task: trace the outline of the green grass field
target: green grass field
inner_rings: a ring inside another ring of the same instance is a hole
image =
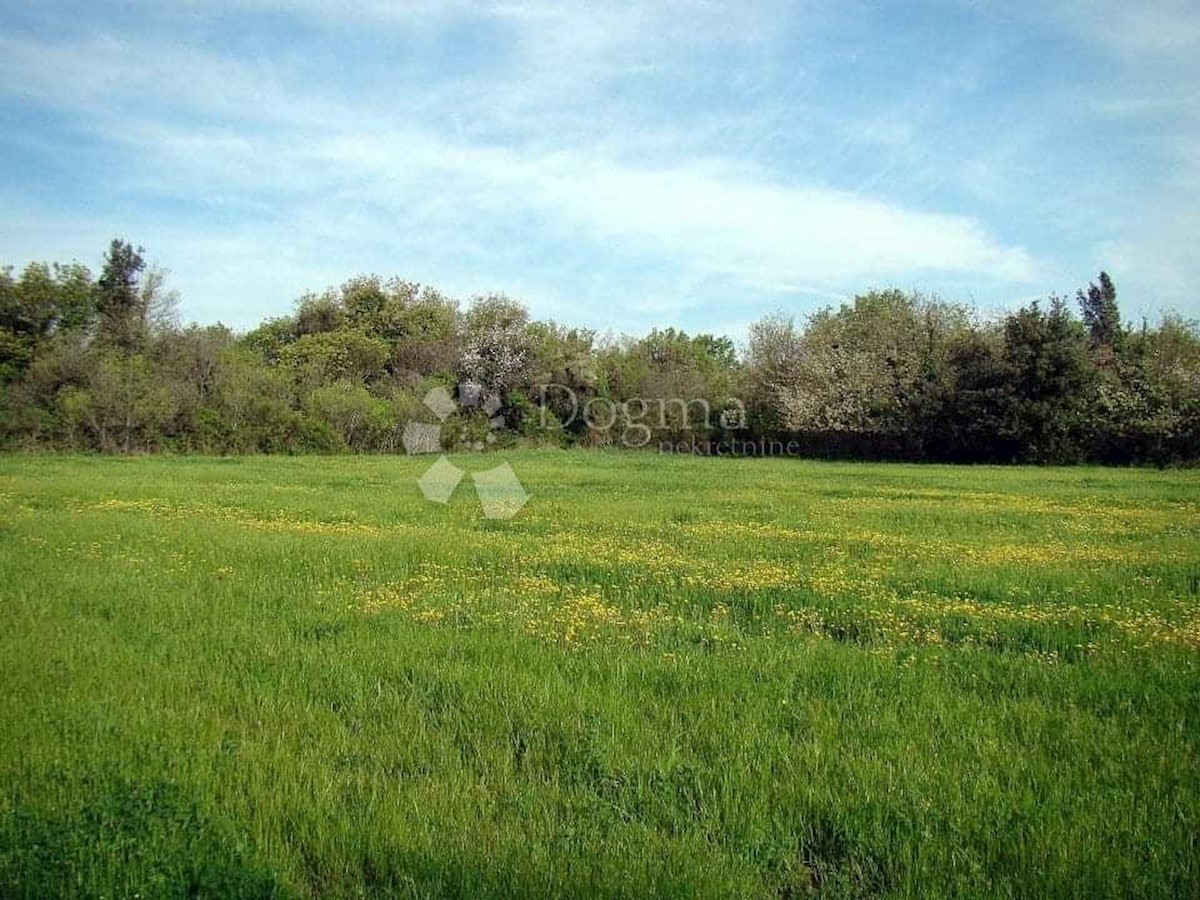
[[[948,467],[673,458],[647,454],[524,452],[505,455],[534,497],[512,521],[485,520],[468,482],[447,507],[425,502],[414,483],[429,458],[0,458],[0,896],[427,896],[431,897],[1200,896],[1200,472]],[[482,470],[502,456],[456,457],[464,468]]]

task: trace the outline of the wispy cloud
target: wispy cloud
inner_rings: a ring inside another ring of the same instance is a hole
[[[1143,67],[1152,68],[1185,65],[1194,70],[1200,66],[1200,9],[1191,0],[1156,0],[1144,3],[1129,3],[1122,0],[1061,0],[1050,7],[1064,28],[1077,33],[1125,61]]]
[[[111,228],[141,241],[173,272],[190,314],[245,324],[284,310],[294,295],[364,270],[397,271],[463,292],[494,287],[525,295],[539,313],[615,327],[644,327],[667,315],[690,328],[747,320],[779,304],[802,308],[876,284],[891,283],[1000,302],[1044,289],[1067,290],[1106,253],[1175,304],[1188,249],[1157,253],[1179,193],[1195,189],[1189,134],[1176,115],[1162,115],[1141,151],[1076,144],[1072,123],[1056,122],[1054,97],[1089,92],[1091,121],[1133,116],[1151,120],[1159,99],[1186,106],[1182,90],[1160,99],[1139,82],[1097,92],[1076,78],[1057,86],[1051,75],[1010,95],[1004,85],[1027,33],[1006,14],[988,22],[952,3],[943,11],[968,54],[941,63],[930,57],[920,17],[882,21],[828,2],[803,5],[675,3],[637,6],[513,2],[326,5],[306,0],[223,0],[208,5],[141,4],[142,28],[94,11],[88,27],[47,29],[69,12],[42,7],[38,21],[0,37],[0,102],[26,123],[0,145],[32,173],[0,183],[12,205],[1,235],[7,258],[61,256],[69,234],[93,236]],[[1136,48],[1184,61],[1191,38],[1134,22],[1122,38],[1055,13],[1041,22],[1122,62]],[[1090,234],[1078,221],[1099,192],[1143,186],[1134,215],[1112,217]],[[1147,222],[1156,239],[1122,231],[1121,218]],[[1066,168],[1070,160],[1087,165],[1092,184]],[[1127,169],[1139,161],[1161,166],[1152,176]],[[1184,31],[1192,20],[1181,5],[1174,21]]]

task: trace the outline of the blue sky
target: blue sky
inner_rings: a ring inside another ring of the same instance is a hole
[[[1182,3],[1064,0],[909,4],[835,2],[629,4],[532,2],[229,0],[65,4],[0,2],[0,260],[19,266],[32,259],[78,259],[96,268],[111,236],[140,242],[181,294],[184,318],[246,326],[290,311],[297,296],[369,271],[430,283],[460,297],[496,289],[524,301],[537,316],[631,333],[666,324],[742,336],[747,323],[774,309],[805,313],[872,287],[917,289],[994,311],[1082,286],[1103,267],[1114,276],[1127,318],[1173,309],[1200,318],[1200,51],[1200,5]]]

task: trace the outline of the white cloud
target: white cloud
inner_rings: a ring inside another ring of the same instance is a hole
[[[809,186],[783,186],[747,174],[725,161],[693,161],[670,169],[650,170],[576,152],[529,156],[501,149],[447,144],[430,135],[409,135],[344,137],[328,142],[324,151],[331,160],[373,173],[372,181],[451,183],[457,202],[478,205],[476,212],[495,212],[497,207],[531,206],[550,224],[580,230],[619,254],[627,248],[639,252],[650,246],[695,272],[736,276],[750,286],[831,285],[890,276],[897,278],[932,272],[974,272],[1005,280],[1027,282],[1037,277],[1038,265],[1024,248],[1004,246],[990,237],[981,226],[965,217],[909,210],[850,193]]]
[[[1132,4],[1126,0],[1064,0],[1057,5],[1057,13],[1064,26],[1083,35],[1088,39],[1126,61],[1141,66],[1154,66],[1158,64],[1188,64],[1194,68],[1200,58],[1200,7],[1190,0],[1146,0]]]
[[[787,184],[732,160],[692,158],[658,168],[623,162],[617,146],[583,151],[567,145],[534,150],[471,141],[452,134],[388,126],[386,117],[342,110],[334,98],[290,92],[274,74],[191,50],[178,53],[151,52],[100,36],[74,47],[5,41],[10,66],[28,68],[36,74],[27,87],[44,100],[79,112],[98,138],[119,142],[138,160],[123,176],[128,190],[210,204],[225,203],[287,224],[287,233],[273,236],[264,224],[247,229],[264,241],[263,255],[281,255],[271,244],[294,245],[313,239],[340,240],[437,263],[457,255],[477,261],[504,257],[505,248],[487,244],[501,239],[508,221],[532,217],[545,234],[587,243],[597,257],[624,261],[654,259],[684,285],[715,279],[749,290],[835,293],[881,277],[904,281],[930,273],[977,273],[986,278],[1028,283],[1039,270],[1028,251],[995,241],[980,224],[964,216],[909,209],[864,195],[815,185]],[[95,107],[95,100],[123,79],[133,92],[116,93],[112,105]],[[684,302],[675,294],[643,301],[671,306]],[[216,122],[212,126],[187,122],[188,113]],[[576,31],[564,46],[587,41]],[[186,78],[170,76],[180,66]]]
[[[1025,250],[998,245],[978,224],[962,217],[912,211],[853,194],[817,187],[785,187],[737,177],[723,164],[691,164],[663,173],[604,165],[546,181],[554,203],[571,215],[614,238],[631,235],[662,243],[676,254],[689,254],[698,268],[739,275],[751,283],[814,281],[828,284],[887,276],[902,277],[925,272],[985,272],[1005,280],[1030,281],[1036,267]]]
[[[71,115],[80,131],[130,162],[106,175],[140,215],[134,223],[97,220],[143,242],[175,272],[186,301],[247,324],[309,287],[318,288],[361,270],[397,271],[457,290],[495,288],[524,293],[547,309],[576,300],[585,306],[562,314],[573,321],[677,313],[722,295],[721,321],[741,321],[752,304],[776,305],[782,295],[834,298],[880,282],[922,287],[971,282],[1022,295],[1060,265],[997,233],[1002,221],[983,222],[974,208],[1003,209],[1031,151],[1016,125],[973,148],[970,134],[950,153],[940,133],[964,101],[961,82],[987,82],[971,61],[947,61],[945,74],[898,85],[890,106],[842,110],[814,87],[757,96],[757,85],[775,76],[744,61],[769,57],[787,16],[808,17],[819,35],[826,4],[771,8],[704,3],[642,5],[509,2],[390,3],[359,0],[335,8],[312,0],[223,0],[214,7],[232,19],[249,11],[308,16],[343,38],[352,28],[423,37],[464,22],[500,24],[506,56],[484,75],[444,73],[426,59],[427,82],[389,85],[370,91],[311,73],[288,52],[254,62],[200,49],[200,41],[96,33],[77,40],[0,36],[0,91]],[[709,111],[701,95],[685,113],[672,104],[693,74],[730,56],[729,78],[744,78],[750,109]],[[1121,53],[1136,46],[1183,56],[1191,37],[1162,35],[1133,16]],[[816,163],[767,161],[745,139],[768,147],[790,127],[791,148],[811,149]],[[849,151],[876,162],[874,176],[820,179]],[[1105,234],[1133,265],[1153,267],[1153,244]],[[1107,30],[1083,23],[1080,34],[1118,52]],[[146,197],[187,212],[173,217],[136,204]],[[661,118],[648,97],[657,89],[671,95]],[[733,118],[742,115],[736,140],[721,141]],[[1193,17],[1179,4],[1174,25],[1186,28]],[[26,221],[54,222],[30,206]],[[176,16],[177,5],[159,4],[161,17]],[[193,3],[182,16],[215,8]],[[44,246],[62,245],[47,230]]]

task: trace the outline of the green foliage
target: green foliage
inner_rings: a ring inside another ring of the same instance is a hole
[[[114,239],[105,258],[103,269],[96,288],[96,308],[99,319],[98,339],[121,352],[132,353],[139,349],[145,337],[146,307],[139,289],[139,278],[146,264],[141,249],[119,239]]]
[[[393,347],[390,365],[394,373],[412,382],[428,376],[452,378],[460,360],[462,337],[457,305],[434,290],[426,287],[417,294],[413,286],[414,298],[401,304],[394,300],[386,309],[386,318],[377,329],[378,335]]]
[[[966,313],[959,307],[892,290],[861,295],[837,310],[825,309],[812,316],[801,336],[789,322],[776,322],[752,335],[759,345],[750,352],[755,365],[770,380],[767,403],[785,429],[819,434],[836,433],[892,438],[920,436],[920,423],[929,417],[930,387],[944,371],[953,341],[968,329]]]
[[[924,412],[922,433],[925,445],[936,458],[1013,462],[1021,447],[1008,428],[1011,400],[1011,384],[1004,357],[1003,336],[995,329],[961,332],[949,345],[944,370],[934,376],[931,388],[935,398]]]
[[[95,289],[90,272],[79,264],[49,266],[44,263],[31,263],[23,270],[19,279],[14,279],[9,269],[0,270],[0,383],[20,378],[56,333],[80,333],[90,325],[94,317]]]
[[[380,449],[395,450],[398,445],[398,435],[391,404],[371,394],[361,383],[339,381],[315,389],[305,398],[305,410],[312,419],[327,424],[332,433],[337,435],[342,447],[359,451]]]
[[[757,434],[775,434],[785,430],[787,415],[784,401],[794,386],[793,377],[799,366],[802,333],[792,317],[779,313],[772,313],[750,324],[748,344],[745,357],[746,379],[744,387],[749,407],[753,429]]]
[[[268,453],[306,449],[314,443],[308,435],[304,437],[305,447],[300,447],[300,436],[304,435],[304,419],[295,409],[296,399],[292,380],[281,370],[262,366],[254,356],[240,348],[230,348],[221,353],[217,381],[202,414],[203,427],[199,446],[209,452]]]
[[[172,394],[157,377],[149,360],[141,355],[129,355],[112,351],[102,351],[90,357],[90,370],[83,386],[70,388],[58,394],[64,422],[79,445],[93,445],[107,452],[145,451],[159,449],[175,411]]]
[[[1114,283],[1106,272],[1077,295],[1082,321],[1058,298],[982,323],[963,306],[893,289],[872,291],[812,315],[802,324],[782,312],[752,323],[744,353],[727,337],[657,327],[641,338],[604,336],[550,321],[533,321],[524,306],[501,293],[476,296],[461,313],[455,300],[416,282],[367,275],[300,298],[293,315],[270,319],[240,337],[220,325],[180,327],[163,271],[147,265],[140,249],[117,239],[109,248],[98,283],[82,265],[30,264],[19,275],[0,268],[0,385],[4,385],[0,441],[5,446],[238,453],[322,451],[399,452],[404,422],[428,418],[422,399],[434,384],[485,412],[464,410],[446,425],[449,445],[499,447],[517,438],[528,444],[608,446],[706,445],[710,442],[781,440],[813,455],[1002,462],[1190,463],[1200,454],[1200,354],[1196,326],[1172,316],[1136,331],[1121,324]]]
[[[705,441],[720,432],[720,413],[739,392],[740,367],[731,355],[731,343],[708,334],[690,335],[674,328],[656,329],[640,340],[626,339],[608,343],[598,351],[598,398],[603,401],[602,411],[616,418],[616,426],[607,434],[599,436],[601,441],[626,446],[650,446],[665,442]]]
[[[241,337],[241,343],[259,356],[265,362],[271,365],[278,363],[283,349],[298,338],[296,319],[285,317],[268,319]]]
[[[1054,297],[1048,310],[1042,310],[1037,302],[1010,316],[1005,322],[1003,358],[1010,387],[1008,400],[1009,412],[1007,427],[1014,441],[1022,448],[1021,455],[1026,461],[1048,463],[1078,462],[1084,458],[1089,409],[1093,404],[1097,387],[1096,372],[1089,362],[1086,332],[1077,320],[1072,319],[1064,302]]]
[[[298,301],[296,314],[294,318],[296,335],[300,336],[314,335],[337,332],[345,325],[347,318],[346,310],[335,295],[330,292],[319,296],[308,293]]]
[[[373,382],[382,377],[390,349],[384,341],[355,330],[343,329],[334,331],[303,334],[299,339],[283,348],[279,358],[280,366],[292,371],[296,380],[312,389],[334,381],[348,380],[363,383]]]
[[[1080,306],[1083,323],[1088,332],[1093,351],[1101,354],[1101,364],[1107,363],[1110,356],[1115,353],[1119,355],[1124,349],[1124,332],[1120,318],[1115,287],[1106,271],[1099,274],[1099,284],[1090,283],[1085,294],[1083,290],[1077,291],[1077,300]]]

